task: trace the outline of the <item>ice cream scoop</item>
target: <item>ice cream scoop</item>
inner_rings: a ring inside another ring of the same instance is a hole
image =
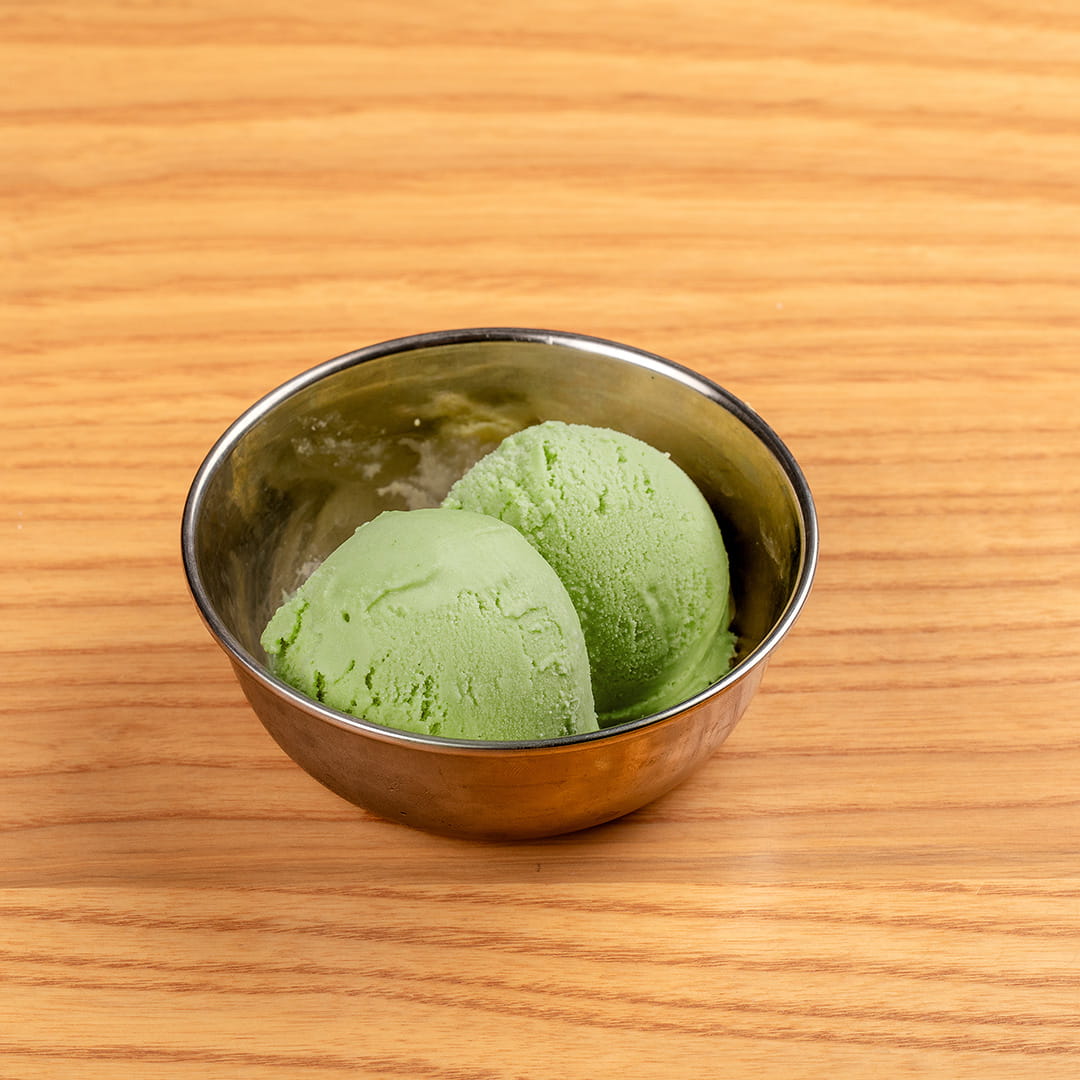
[[[590,659],[595,703],[602,727],[641,717],[680,703],[720,678],[730,666],[735,640],[727,630],[730,620],[728,557],[715,516],[697,486],[667,455],[628,435],[604,428],[550,421],[511,434],[452,486],[442,506],[489,514],[515,527],[536,549],[560,576],[579,614]]]
[[[274,613],[260,639],[274,674],[318,702],[376,723],[422,734],[482,740],[536,740],[597,730],[586,648],[578,616],[562,582],[537,551],[513,527],[493,518],[458,509],[387,511],[356,529]]]

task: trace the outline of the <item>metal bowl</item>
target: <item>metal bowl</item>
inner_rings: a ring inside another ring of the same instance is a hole
[[[809,592],[817,558],[817,520],[805,478],[784,444],[750,408],[707,379],[660,357],[604,340],[566,333],[521,329],[472,329],[417,335],[363,348],[314,367],[270,393],[245,412],[214,445],[193,481],[183,515],[182,550],[190,590],[208,628],[227,653],[252,708],[280,747],[310,775],[344,798],[389,819],[444,834],[507,839],[543,837],[585,828],[619,817],[657,798],[687,778],[730,734],[759,686],[769,655],[792,626]],[[729,550],[739,646],[734,668],[716,684],[673,709],[594,733],[532,742],[480,742],[405,733],[338,712],[305,697],[270,674],[258,637],[274,609],[356,526],[382,510],[436,505],[457,476],[511,432],[548,418],[615,428],[667,452],[695,480],[716,512]]]

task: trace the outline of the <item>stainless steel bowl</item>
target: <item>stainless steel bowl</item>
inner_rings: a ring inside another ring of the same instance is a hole
[[[663,358],[608,341],[573,334],[523,329],[472,329],[418,335],[363,348],[314,367],[273,391],[246,411],[215,444],[193,481],[182,519],[182,551],[189,584],[202,618],[228,655],[253,710],[282,749],[309,774],[342,797],[390,819],[440,833],[505,839],[549,836],[607,822],[652,801],[686,779],[727,738],[757,690],[770,654],[792,626],[809,592],[817,558],[817,519],[807,483],[785,445],[752,410],[714,383]],[[739,645],[735,667],[721,681],[676,708],[596,733],[534,742],[496,743],[423,736],[395,730],[337,712],[301,695],[269,673],[258,638],[269,617],[286,595],[361,522],[386,509],[436,505],[457,476],[510,432],[547,418],[617,428],[665,451],[696,481],[715,510],[729,548]]]

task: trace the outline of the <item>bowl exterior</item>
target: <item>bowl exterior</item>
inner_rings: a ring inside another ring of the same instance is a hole
[[[596,740],[535,748],[486,746],[478,748],[413,742],[329,723],[316,712],[308,712],[240,664],[234,664],[238,680],[260,721],[285,753],[310,775],[339,796],[382,817],[435,833],[495,840],[525,840],[576,831],[618,818],[660,797],[684,781],[720,746],[737,724],[758,687],[766,665],[761,662],[718,693],[662,721],[612,732]]]
[[[212,635],[225,651],[257,716],[286,754],[334,793],[385,818],[438,833],[508,840],[557,835],[609,821],[653,801],[686,779],[730,734],[759,686],[769,655],[790,628],[808,594],[817,558],[817,522],[808,487],[793,457],[762,419],[721,387],[668,360],[611,342],[558,332],[499,328],[440,332],[387,342],[338,357],[294,378],[253,405],[218,439],[193,482],[184,511],[181,549],[192,595]],[[276,606],[361,522],[384,510],[438,504],[452,481],[510,432],[547,419],[618,428],[669,454],[699,486],[719,520],[730,557],[738,652],[732,672],[677,710],[596,733],[522,745],[419,738],[342,715],[298,694],[271,676],[259,637]]]

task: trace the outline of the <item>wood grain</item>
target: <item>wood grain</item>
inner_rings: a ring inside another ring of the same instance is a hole
[[[5,692],[0,703],[0,1076],[554,1079],[575,1076],[1073,1078],[1080,1067],[1080,616],[1080,324],[1076,254],[1080,236],[1080,8],[1057,0],[820,0],[816,2],[571,4],[188,2],[0,3],[3,388],[0,397],[0,664]],[[599,334],[657,351],[712,376],[763,414],[803,463],[821,512],[823,551],[815,593],[739,730],[704,769],[669,797],[603,829],[534,844],[477,844],[434,838],[371,817],[326,793],[282,756],[256,722],[187,597],[178,552],[179,515],[191,476],[218,433],[255,398],[298,371],[362,344],[420,330],[473,325],[543,326]]]

